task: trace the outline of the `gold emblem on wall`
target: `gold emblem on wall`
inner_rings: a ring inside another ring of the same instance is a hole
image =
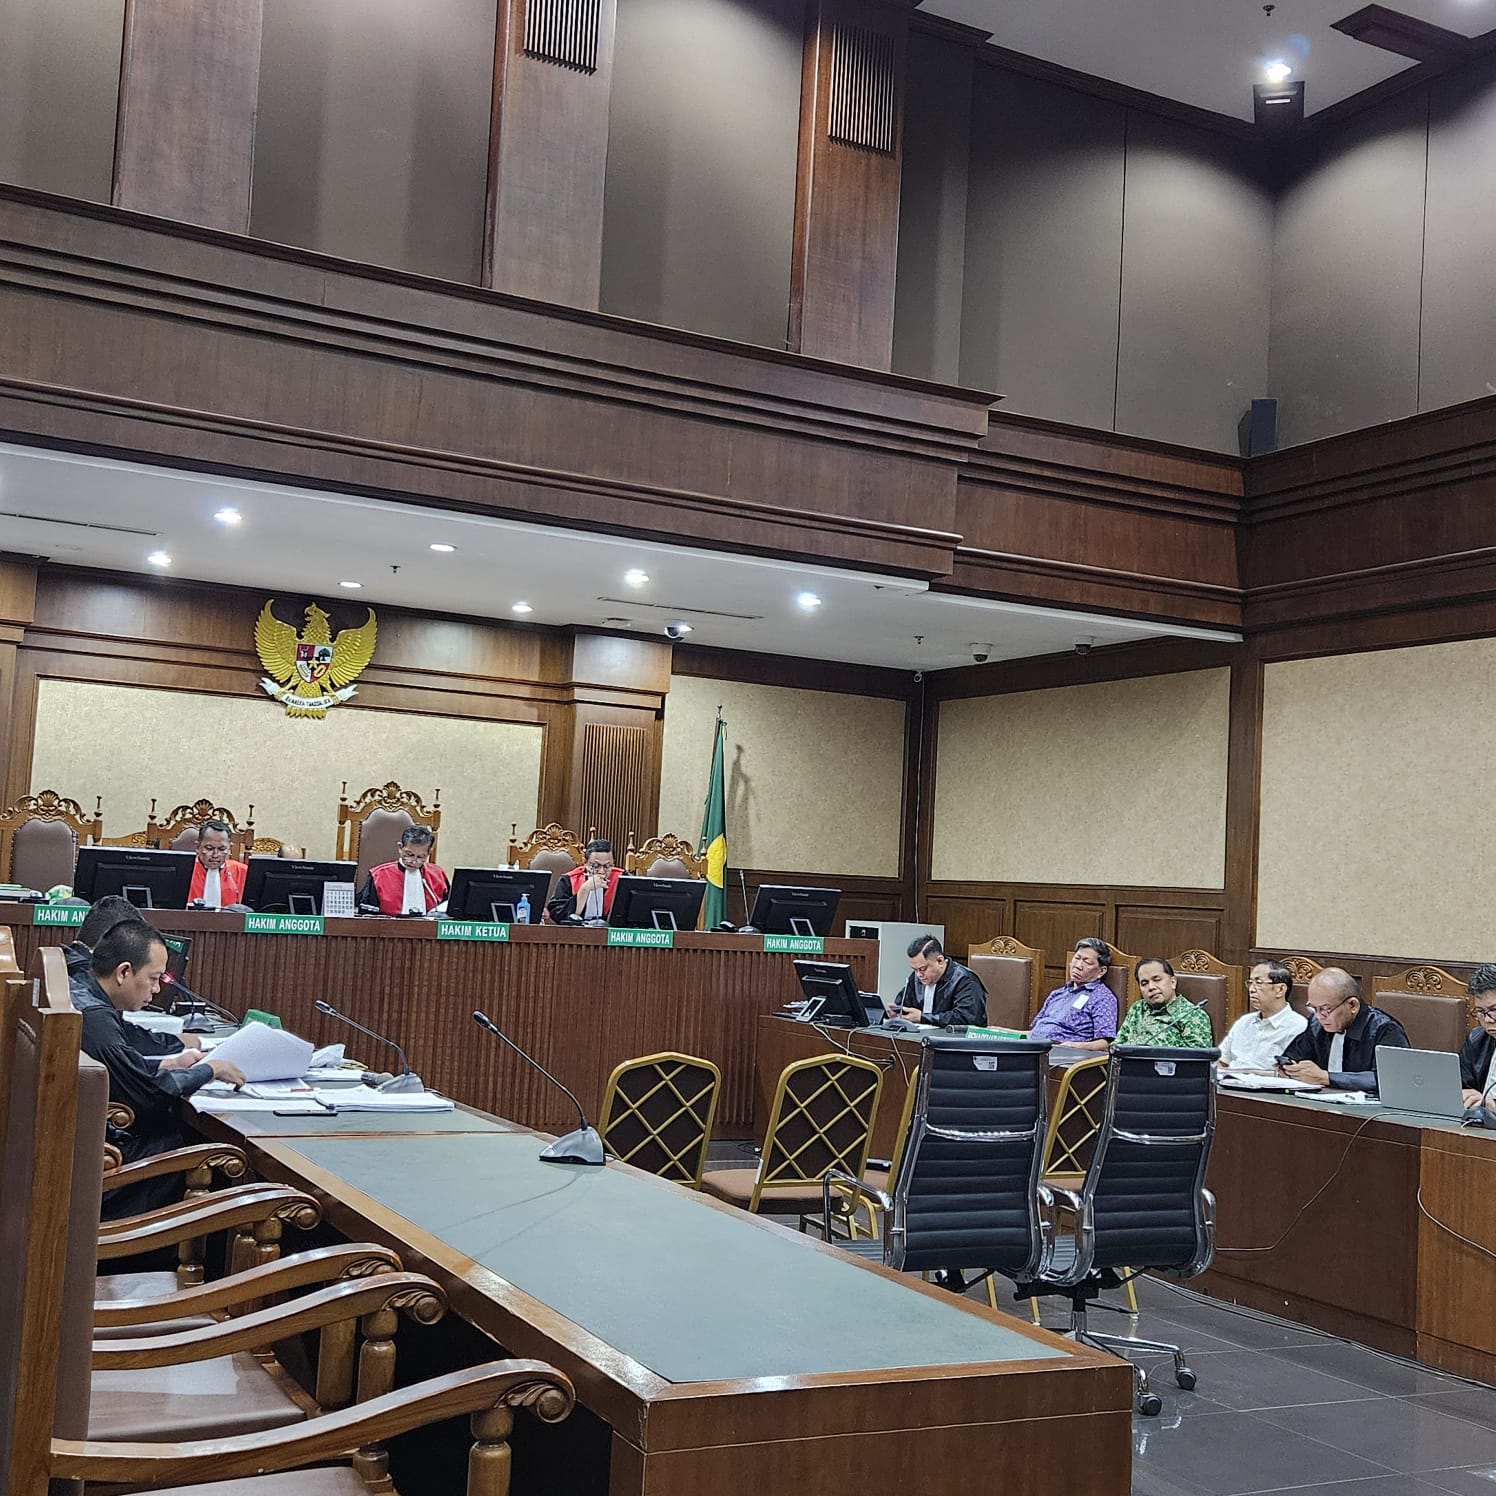
[[[313,602],[304,609],[305,626],[301,631],[273,616],[274,598],[266,602],[255,624],[255,646],[268,676],[260,680],[261,689],[284,706],[288,716],[322,718],[328,709],[350,699],[355,693],[353,682],[370,663],[376,646],[377,623],[371,608],[363,625],[331,635],[328,614]]]

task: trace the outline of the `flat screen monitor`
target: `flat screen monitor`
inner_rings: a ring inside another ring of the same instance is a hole
[[[329,861],[283,859],[273,856],[253,856],[249,858],[242,901],[253,911],[264,913],[319,914],[323,912],[324,884],[353,884],[358,866],[354,861]]]
[[[87,846],[79,848],[74,877],[74,890],[77,896],[93,903],[108,895],[122,896],[139,908],[182,909],[186,907],[196,857],[194,853],[127,847]]]
[[[517,923],[517,907],[524,896],[529,898],[529,923],[540,924],[553,874],[545,871],[460,867],[452,871],[446,913],[448,918],[486,922]]]
[[[845,964],[795,959],[793,965],[809,1007],[801,1014],[802,1020],[841,1027],[862,1028],[879,1022],[883,1016],[882,999],[860,993],[851,967]]]
[[[748,925],[765,934],[829,936],[841,895],[840,889],[767,885],[761,885],[757,891]]]
[[[617,880],[608,918],[610,926],[625,928],[694,930],[698,922],[706,888],[706,880],[691,878],[678,879],[623,875]]]

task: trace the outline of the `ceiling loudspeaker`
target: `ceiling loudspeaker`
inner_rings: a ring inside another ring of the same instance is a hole
[[[1239,422],[1238,429],[1240,453],[1243,458],[1257,457],[1277,450],[1277,402],[1275,398],[1253,399]]]
[[[1254,118],[1260,137],[1267,142],[1280,142],[1293,138],[1304,124],[1305,86],[1302,79],[1291,83],[1254,85]]]

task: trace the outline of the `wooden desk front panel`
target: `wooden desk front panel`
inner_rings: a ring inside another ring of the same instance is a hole
[[[679,933],[673,949],[607,947],[605,930],[515,928],[509,942],[442,942],[426,921],[329,920],[323,938],[243,934],[241,916],[192,911],[153,911],[151,920],[164,931],[194,934],[188,980],[193,989],[238,1012],[253,1006],[279,1015],[288,1027],[317,1044],[341,1042],[372,1067],[389,1068],[394,1058],[342,1024],[313,1011],[319,997],[366,1026],[399,1040],[424,1082],[466,1103],[553,1132],[573,1128],[576,1116],[563,1096],[501,1044],[476,1028],[469,1015],[479,1008],[577,1094],[590,1117],[596,1117],[610,1070],[624,1060],[666,1049],[711,1058],[724,1074],[715,1130],[722,1136],[747,1137],[753,1124],[757,1019],[801,994],[789,956],[762,952],[760,937]],[[72,930],[31,927],[29,907],[0,905],[0,922],[13,925],[23,970],[37,945],[71,940]],[[876,945],[868,941],[827,940],[826,956],[850,963],[863,986],[876,980]]]
[[[1496,1252],[1496,1139],[1488,1133],[1456,1133],[1427,1129],[1422,1137],[1421,1196],[1423,1211],[1418,1211],[1418,1359],[1496,1384],[1496,1268],[1491,1255]]]

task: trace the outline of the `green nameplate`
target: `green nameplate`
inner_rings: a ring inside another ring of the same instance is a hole
[[[506,923],[439,919],[437,923],[437,940],[442,941],[488,941],[507,942],[510,938],[510,925]]]
[[[244,916],[244,933],[321,936],[324,932],[324,919],[322,915],[268,914],[252,914]]]
[[[81,926],[88,911],[86,906],[40,904],[32,904],[32,926]]]
[[[767,953],[780,953],[810,955],[824,955],[825,939],[817,936],[775,935],[764,935],[763,940],[763,950]]]
[[[966,1036],[972,1038],[999,1039],[1023,1039],[1028,1038],[1026,1032],[1005,1028],[968,1026],[964,1031]]]
[[[609,927],[606,944],[610,947],[618,946],[664,948],[673,948],[675,932],[671,930],[641,930]]]
[[[257,1022],[274,1029],[282,1029],[283,1025],[280,1017],[262,1010],[251,1008],[245,1011],[243,1019],[244,1025]]]
[[[187,947],[186,943],[178,938],[163,934],[162,939],[164,943],[170,951],[180,954],[186,951]]]

